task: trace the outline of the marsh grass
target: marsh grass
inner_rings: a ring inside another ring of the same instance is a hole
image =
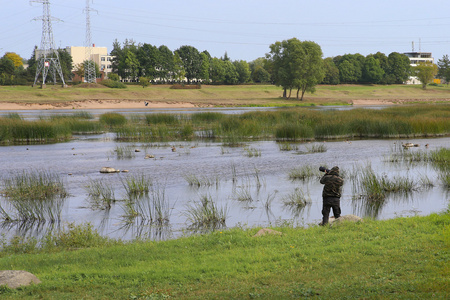
[[[313,167],[309,165],[305,165],[297,168],[291,169],[288,174],[290,180],[301,180],[305,181],[310,179],[314,177],[318,177],[320,175],[317,171],[313,169]]]
[[[64,200],[68,195],[61,178],[57,174],[45,171],[23,171],[23,172],[15,174],[3,180],[4,188],[3,193],[9,205],[9,209],[5,207],[0,207],[0,214],[5,221],[10,222],[31,223],[35,222],[39,223],[44,222],[54,223],[60,221],[62,208],[64,204]]]
[[[3,192],[6,197],[12,200],[39,200],[52,199],[56,197],[63,198],[67,197],[68,194],[64,186],[63,180],[55,173],[47,171],[24,171],[20,173],[14,174],[3,180],[4,188]]]
[[[151,225],[155,224],[159,226],[167,225],[169,221],[171,209],[169,200],[166,196],[165,187],[158,184],[151,185],[149,193],[130,196],[122,207],[124,213],[122,217],[126,220],[127,223],[131,223],[135,218],[139,219],[141,223],[144,222]]]
[[[368,201],[373,202],[383,202],[386,198],[389,193],[398,193],[407,194],[413,191],[416,185],[413,181],[407,177],[396,177],[389,179],[386,175],[382,176],[377,175],[370,166],[365,167],[361,169],[361,170],[358,174],[357,178],[353,181],[354,185],[354,191],[360,191],[361,195],[359,197],[364,198]]]
[[[172,114],[164,113],[157,113],[153,114],[146,114],[145,116],[145,120],[147,124],[158,124],[175,125],[180,123],[180,117],[176,115]]]
[[[290,151],[297,150],[299,149],[298,145],[295,145],[291,143],[281,142],[277,143],[278,146],[280,151]]]
[[[18,119],[14,119],[0,118],[0,143],[41,143],[61,141],[66,140],[71,137],[71,133],[70,126],[64,122],[53,122],[42,120],[29,121]]]
[[[310,197],[309,193],[305,193],[301,188],[296,188],[294,191],[288,194],[284,197],[282,199],[282,203],[283,201],[284,205],[293,207],[298,208],[302,208],[306,206],[307,205],[312,203],[311,197]]]
[[[106,124],[107,125],[111,127],[118,126],[122,126],[126,124],[127,123],[127,119],[123,115],[116,113],[111,112],[109,113],[105,113],[101,115],[100,115],[99,119],[100,123]]]
[[[314,144],[306,145],[305,144],[305,149],[306,147],[308,153],[323,153],[327,151],[327,148],[325,144],[323,143],[312,143]]]
[[[84,187],[88,194],[89,198],[93,208],[106,209],[110,209],[116,201],[115,195],[115,191],[113,187],[110,183],[105,182],[105,180],[101,179],[91,180],[88,186]]]
[[[244,147],[244,150],[245,156],[250,157],[260,157],[261,155],[261,150],[257,149],[258,148],[248,147]]]
[[[214,186],[218,187],[220,183],[221,179],[220,175],[216,174],[215,177],[205,176],[199,176],[192,174],[187,174],[183,176],[186,181],[188,182],[189,186],[196,187],[201,187],[203,186],[207,187]]]
[[[112,153],[115,154],[116,158],[119,159],[131,159],[135,157],[135,148],[131,146],[125,145],[126,146],[118,145],[120,146],[116,146]]]
[[[249,186],[243,185],[245,186],[239,186],[234,192],[233,198],[238,201],[243,202],[252,202],[253,200]]]
[[[148,194],[153,183],[151,179],[145,175],[143,174],[139,174],[141,175],[131,175],[121,179],[123,185],[126,193],[128,197],[140,196]]]
[[[199,201],[193,201],[188,205],[185,213],[184,214],[186,217],[188,222],[190,223],[189,228],[194,230],[199,229],[213,230],[225,227],[226,223],[227,215],[228,211],[227,206],[219,207],[216,201],[214,201],[210,195],[201,195]]]

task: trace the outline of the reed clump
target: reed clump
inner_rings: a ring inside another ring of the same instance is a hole
[[[107,125],[111,127],[116,126],[121,126],[127,123],[127,119],[123,115],[116,113],[103,113],[99,118],[100,123],[106,124]]]
[[[309,165],[305,165],[305,166],[298,167],[290,170],[288,174],[289,178],[289,179],[294,180],[303,180],[303,181],[311,179],[313,177],[318,177],[319,173],[313,167]]]
[[[296,188],[295,190],[284,197],[283,198],[282,200],[285,206],[291,206],[297,208],[302,208],[309,204],[313,203],[309,194],[304,192],[301,188]]]
[[[4,189],[3,193],[10,205],[11,211],[0,206],[0,213],[6,222],[17,222],[21,223],[48,222],[52,223],[60,221],[61,213],[65,198],[67,198],[68,194],[60,177],[56,174],[45,171],[24,171],[4,180]]]
[[[141,175],[135,175],[127,176],[125,179],[121,179],[125,190],[128,197],[131,197],[140,196],[148,194],[153,183],[151,178],[150,178],[143,174],[139,174]]]
[[[110,209],[116,201],[115,194],[115,190],[111,184],[102,179],[98,179],[96,180],[92,180],[89,185],[85,188],[91,201],[94,208],[106,209]]]
[[[226,206],[220,208],[217,203],[208,195],[201,195],[200,199],[190,204],[187,208],[187,210],[184,214],[187,218],[188,222],[190,222],[190,229],[206,229],[211,230],[221,228],[226,225],[227,211]]]

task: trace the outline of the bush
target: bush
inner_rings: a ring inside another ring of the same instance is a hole
[[[117,113],[104,113],[106,114],[102,114],[99,119],[101,123],[108,124],[106,125],[113,126],[119,126],[124,125],[127,121],[125,117],[124,116]]]
[[[109,79],[107,79],[102,81],[99,83],[107,87],[112,88],[126,88],[127,86],[125,84],[118,81],[114,81]]]
[[[192,85],[176,84],[173,85],[169,88],[172,89],[201,89],[201,85],[200,84]]]

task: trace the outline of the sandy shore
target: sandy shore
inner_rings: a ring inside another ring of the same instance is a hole
[[[97,109],[127,109],[156,108],[184,108],[207,107],[211,107],[214,105],[205,105],[203,102],[200,106],[194,103],[184,102],[153,102],[149,101],[147,106],[145,106],[144,101],[136,100],[137,101],[129,100],[81,100],[83,101],[60,102],[40,104],[36,103],[24,103],[0,102],[0,110],[43,110],[66,109],[78,109],[82,110]],[[353,100],[351,103],[358,106],[383,105],[393,105],[393,102],[385,100]]]
[[[192,108],[197,106],[193,104],[185,102],[149,102],[146,107],[144,101],[120,100],[83,100],[85,101],[61,102],[40,104],[34,103],[16,103],[0,102],[0,110],[42,110],[65,109],[79,109],[83,110],[96,109],[130,109],[151,108]]]

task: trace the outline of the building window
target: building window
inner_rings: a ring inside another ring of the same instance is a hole
[[[105,57],[101,57],[101,61],[105,61]]]

